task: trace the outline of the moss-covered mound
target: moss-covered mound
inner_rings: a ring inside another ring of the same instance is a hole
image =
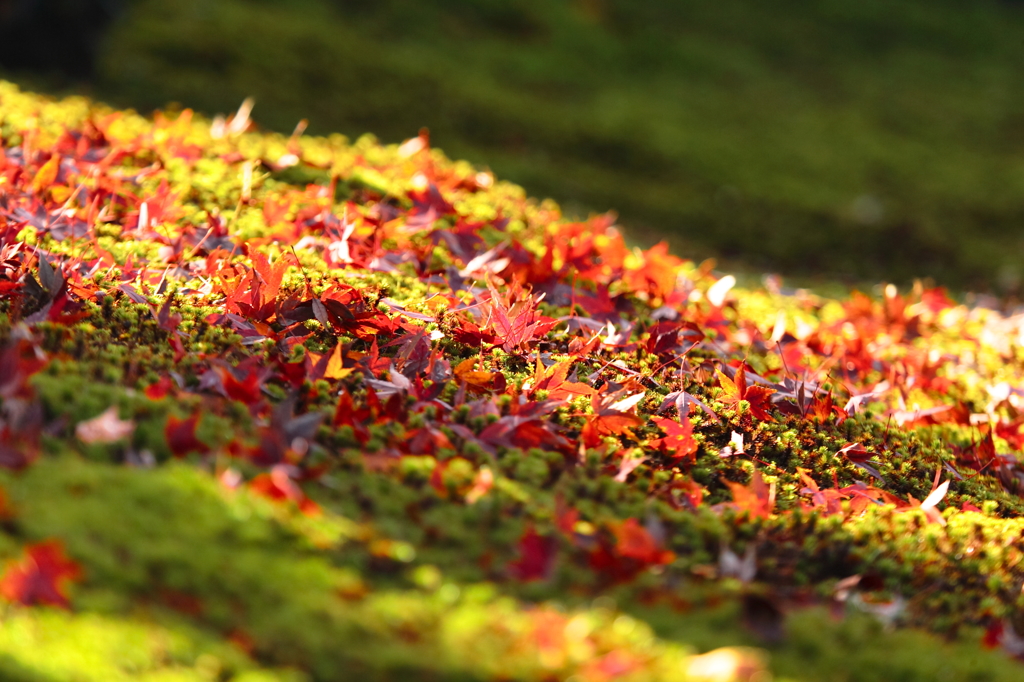
[[[580,224],[563,220],[557,207],[432,150],[424,135],[400,145],[252,133],[246,110],[211,124],[186,112],[149,121],[77,100],[51,103],[0,83],[0,460],[2,475],[0,671],[6,680],[318,680],[356,679],[665,680],[1015,680],[1021,676],[1024,501],[1021,320],[956,305],[940,290],[920,288],[829,300],[802,291],[737,289],[733,278],[673,256],[663,247],[630,251],[607,215]]]

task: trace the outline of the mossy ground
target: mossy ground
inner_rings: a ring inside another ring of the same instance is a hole
[[[76,99],[53,103],[0,83],[0,351],[5,514],[0,543],[11,576],[41,542],[56,540],[84,572],[67,590],[69,611],[33,604],[33,592],[10,591],[0,634],[0,666],[14,679],[167,679],[741,679],[850,680],[1018,679],[1015,644],[1024,583],[1019,404],[1022,358],[1019,320],[956,305],[938,289],[885,287],[880,295],[826,299],[803,292],[737,289],[708,265],[679,260],[662,247],[629,249],[606,215],[580,223],[466,163],[450,161],[418,137],[397,148],[363,140],[256,134],[240,118],[214,125],[187,112],[147,120]],[[981,633],[1005,651],[983,651]],[[700,676],[717,660],[725,672]]]

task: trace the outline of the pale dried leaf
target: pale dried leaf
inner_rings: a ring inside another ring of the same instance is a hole
[[[116,406],[112,406],[97,417],[79,423],[76,428],[76,436],[85,443],[112,443],[127,437],[134,433],[135,423],[130,420],[121,420],[118,416],[118,412]]]

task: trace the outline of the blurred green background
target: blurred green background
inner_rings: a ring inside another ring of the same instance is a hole
[[[347,0],[35,0],[50,28],[32,28],[20,0],[0,0],[0,19],[8,26],[3,75],[23,85],[58,92],[74,90],[145,112],[175,101],[208,114],[233,111],[245,96],[256,97],[255,119],[265,127],[286,132],[308,117],[310,133],[375,134],[385,142],[401,141],[427,126],[436,147],[484,166],[579,215],[615,208],[626,235],[641,245],[666,237],[682,256],[717,257],[723,266],[754,273],[777,272],[804,282],[820,278],[851,282],[927,278],[952,287],[1016,295],[1024,268],[1024,3],[989,0],[720,0]],[[57,24],[85,36],[68,66],[58,58],[68,41],[51,48]],[[9,47],[20,36],[25,48]]]

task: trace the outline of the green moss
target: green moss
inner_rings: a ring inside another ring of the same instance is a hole
[[[306,677],[298,671],[261,669],[248,658],[240,648],[222,640],[213,633],[200,630],[169,614],[160,614],[159,623],[149,618],[116,616],[91,613],[74,614],[42,609],[19,609],[7,612],[0,630],[0,674],[4,679],[20,682],[41,682],[72,679],[87,681],[201,682],[212,679],[223,679],[235,682],[299,682]]]
[[[74,593],[79,614],[40,609],[10,610],[0,630],[0,670],[19,680],[57,680],[84,669],[95,679],[207,679],[215,667],[222,678],[237,680],[294,680],[300,673],[260,671],[236,645],[222,642],[215,633],[243,633],[260,659],[310,670],[316,679],[333,679],[354,669],[374,680],[397,675],[488,678],[499,672],[513,679],[535,679],[541,668],[521,657],[509,668],[506,646],[534,628],[532,612],[507,599],[496,599],[494,587],[459,586],[429,564],[422,564],[409,587],[395,589],[403,580],[400,573],[389,579],[367,565],[363,578],[338,566],[354,548],[339,551],[337,543],[310,544],[310,535],[274,506],[240,493],[229,493],[191,467],[171,466],[149,472],[85,463],[68,457],[43,461],[4,484],[19,512],[18,533],[24,539],[56,537],[64,541],[71,556],[85,567],[87,579]],[[1015,664],[973,649],[954,649],[922,634],[885,632],[862,616],[836,623],[815,612],[789,617],[785,644],[772,650],[772,668],[786,680],[872,679],[882,664],[895,679],[1015,679]],[[566,632],[605,633],[619,646],[656,654],[663,667],[683,652],[667,642],[683,642],[701,649],[755,642],[736,626],[735,612],[698,606],[682,614],[641,608],[636,615],[652,623],[661,640],[654,640],[643,620],[631,624],[602,607],[566,615]],[[189,615],[173,615],[166,605],[194,604]],[[450,564],[450,554],[434,553],[434,557]],[[395,633],[403,633],[404,645],[391,640]],[[47,502],[60,497],[66,502],[58,506]],[[353,602],[340,596],[362,594]]]

